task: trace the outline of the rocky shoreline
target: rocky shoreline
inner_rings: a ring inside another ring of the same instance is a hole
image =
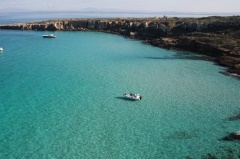
[[[120,18],[76,19],[66,19],[50,20],[38,22],[24,23],[0,25],[0,29],[29,30],[36,30],[43,31],[47,30],[52,31],[98,31],[119,34],[129,38],[145,40],[145,42],[155,46],[163,48],[188,51],[205,55],[209,57],[208,59],[228,68],[224,73],[228,75],[234,75],[240,78],[240,16],[220,17],[213,16],[215,17],[193,18],[161,17],[163,18],[156,17],[152,18]]]

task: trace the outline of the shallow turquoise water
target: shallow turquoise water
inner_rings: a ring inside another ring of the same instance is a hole
[[[20,31],[14,31],[0,30],[0,44],[4,49],[0,56],[0,158],[137,158],[184,158],[188,157],[201,158],[210,153],[220,157],[228,155],[228,149],[232,151],[231,155],[235,156],[239,155],[240,142],[225,142],[217,140],[223,137],[229,132],[240,130],[240,121],[226,121],[225,119],[240,113],[240,81],[232,77],[223,75],[219,73],[223,68],[206,61],[190,59],[194,56],[188,53],[166,50],[146,45],[139,41],[127,39],[120,36],[95,32],[56,32],[57,39],[45,39],[40,36],[50,32]],[[122,94],[128,92],[139,93],[143,96],[143,100],[134,102],[122,99]]]

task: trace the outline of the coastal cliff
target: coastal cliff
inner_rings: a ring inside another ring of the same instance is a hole
[[[110,18],[88,19],[67,19],[51,20],[38,22],[24,23],[5,25],[0,25],[0,29],[29,30],[36,30],[43,31],[47,30],[52,31],[97,31],[113,33],[122,35],[126,37],[144,40],[147,43],[163,48],[181,50],[193,52],[209,56],[208,59],[213,61],[220,65],[225,66],[228,68],[225,74],[240,75],[240,16],[233,16],[229,17],[215,17],[193,18],[179,18],[175,17],[171,18],[167,17],[159,18],[160,17],[148,18]]]

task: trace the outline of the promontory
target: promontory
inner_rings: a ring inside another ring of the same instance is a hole
[[[215,62],[220,65],[225,66],[227,68],[225,73],[238,76],[240,75],[240,16],[233,16],[223,17],[217,16],[198,18],[188,18],[168,17],[141,18],[105,18],[65,19],[50,20],[38,22],[11,24],[0,25],[0,29],[29,30],[46,31],[44,30],[55,31],[97,31],[113,33],[122,35],[126,37],[144,40],[147,43],[163,48],[181,50],[207,55],[208,59]]]

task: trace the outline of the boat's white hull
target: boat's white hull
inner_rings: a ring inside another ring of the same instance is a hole
[[[141,100],[142,98],[140,95],[136,94],[124,94],[124,97],[128,99],[135,100]]]
[[[43,38],[56,38],[56,36],[52,35],[42,35]]]

